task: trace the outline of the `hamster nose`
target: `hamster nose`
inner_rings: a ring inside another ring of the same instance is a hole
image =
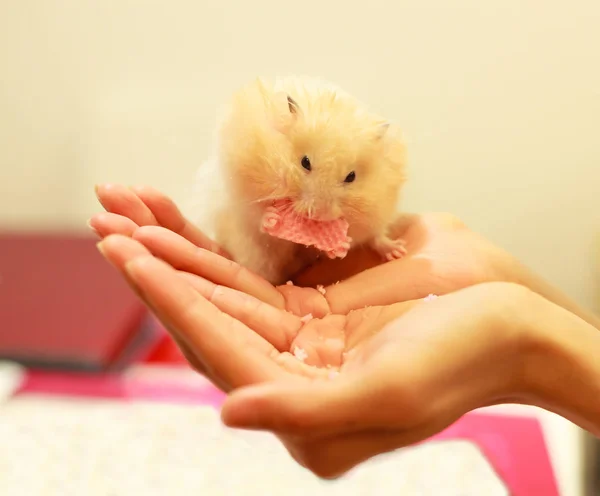
[[[329,202],[320,202],[315,204],[313,209],[311,218],[315,220],[322,221],[330,221],[335,220],[340,217],[341,213],[337,207],[333,204]]]
[[[323,198],[321,195],[304,192],[297,206],[297,210],[300,211],[309,218],[313,220],[324,221],[336,220],[341,216],[341,212],[338,206],[329,198]]]

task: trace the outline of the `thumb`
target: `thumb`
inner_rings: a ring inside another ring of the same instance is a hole
[[[224,423],[230,427],[257,430],[268,430],[279,434],[298,435],[309,435],[313,437],[327,436],[381,426],[380,413],[383,407],[381,398],[385,398],[386,394],[381,387],[374,387],[363,380],[359,381],[340,378],[331,380],[294,382],[289,381],[270,382],[238,389],[230,394],[223,406],[221,416]]]

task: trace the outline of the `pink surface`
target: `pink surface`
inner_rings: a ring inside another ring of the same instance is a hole
[[[540,424],[535,418],[472,413],[465,416],[441,433],[431,439],[436,440],[469,440],[478,446],[510,490],[512,496],[560,496],[557,487]],[[164,401],[191,404],[204,404],[219,408],[226,395],[209,383],[200,381],[197,386],[185,385],[172,380],[166,380],[159,383],[140,379],[132,379],[115,375],[95,376],[49,373],[30,372],[19,393],[34,393],[109,398],[120,398],[126,401],[141,400]]]
[[[438,435],[432,438],[438,440],[465,439],[474,443],[478,446],[499,475],[505,482],[513,496],[560,496],[539,420],[532,417],[495,415],[476,413],[470,413]]]
[[[219,407],[225,397],[224,393],[214,387],[208,382],[193,386],[173,380],[166,380],[159,382],[108,374],[104,375],[95,375],[35,372],[30,371],[18,394],[35,393],[65,396],[112,399],[121,399],[125,401],[141,400],[162,401],[191,404],[204,404]]]

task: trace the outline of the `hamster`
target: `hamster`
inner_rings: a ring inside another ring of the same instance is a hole
[[[261,223],[266,210],[275,200],[291,200],[296,214],[316,220],[334,220],[343,217],[348,223],[351,246],[368,245],[387,260],[403,257],[406,252],[403,239],[390,239],[387,231],[397,215],[396,207],[401,189],[406,179],[406,150],[399,131],[385,119],[372,113],[362,103],[332,83],[308,77],[287,77],[269,81],[258,79],[235,92],[217,131],[214,157],[200,166],[196,179],[195,204],[195,223],[231,254],[234,260],[274,284],[282,284],[320,257],[318,250],[268,235],[261,231]]]

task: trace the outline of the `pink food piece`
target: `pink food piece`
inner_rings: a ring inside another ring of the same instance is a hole
[[[320,221],[301,216],[294,211],[291,200],[279,200],[274,202],[272,206],[268,207],[262,220],[262,231],[272,236],[307,246],[312,246],[326,253],[329,258],[344,258],[350,248],[351,239],[347,234],[349,226],[348,222],[342,218],[331,221]]]

